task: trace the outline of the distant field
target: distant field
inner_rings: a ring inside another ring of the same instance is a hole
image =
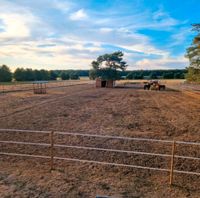
[[[80,77],[80,80],[90,80],[89,77]]]
[[[166,79],[158,79],[158,81],[164,84],[180,84],[186,82],[186,80],[184,79],[168,79],[170,80]],[[150,80],[141,79],[143,80],[121,80],[116,82],[119,83],[126,83],[130,82],[131,84],[131,82],[136,83],[140,83],[147,82]]]
[[[33,82],[28,81],[24,81],[22,82],[0,82],[0,85],[12,85],[25,84],[29,84]]]

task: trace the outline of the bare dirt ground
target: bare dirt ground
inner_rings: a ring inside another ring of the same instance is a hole
[[[138,86],[126,88],[104,89],[97,89],[92,85],[79,85],[71,87],[63,87],[49,91],[47,95],[34,95],[30,92],[0,94],[0,128],[42,130],[50,130],[121,136],[190,141],[200,142],[200,99],[176,90],[156,91],[144,91]],[[55,171],[49,172],[49,160],[41,159],[31,159],[19,157],[12,157],[0,156],[0,197],[94,197],[98,195],[104,195],[116,197],[200,197],[200,176],[191,176],[180,174],[175,174],[174,181],[175,186],[169,187],[169,173],[120,167],[85,164],[63,161],[55,161]],[[170,159],[159,157],[146,157],[137,155],[69,149],[56,149],[57,156],[66,157],[139,165],[163,168],[169,168]],[[132,150],[171,154],[171,145],[154,144],[129,141],[61,136],[57,135],[56,142],[64,144],[92,146],[106,148]],[[48,143],[49,139],[47,135],[1,132],[0,140],[43,142]],[[1,152],[12,152],[34,154],[49,155],[48,149],[31,146],[20,146],[0,144]],[[191,160],[176,160],[175,169],[200,172],[200,162]],[[200,147],[177,147],[177,154],[200,157]]]

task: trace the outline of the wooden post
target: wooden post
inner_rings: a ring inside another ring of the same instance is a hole
[[[176,142],[174,141],[173,140],[172,149],[171,160],[170,173],[170,185],[172,185],[173,181],[173,175],[174,167],[174,163],[175,149]]]
[[[47,93],[46,88],[47,90],[47,84],[45,82],[45,95]]]
[[[50,163],[50,170],[53,170],[54,166],[53,159],[54,161],[54,133],[53,130],[50,134],[50,158],[51,156]]]

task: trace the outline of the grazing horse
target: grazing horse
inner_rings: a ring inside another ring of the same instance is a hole
[[[166,86],[164,85],[159,85],[159,90],[165,90]]]
[[[159,84],[159,82],[157,81],[151,81],[144,84],[144,90],[151,90],[149,89],[156,90],[165,90],[166,86],[164,85]]]

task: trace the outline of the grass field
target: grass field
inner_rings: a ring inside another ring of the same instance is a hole
[[[32,91],[22,92],[16,92],[5,94],[0,94],[0,128],[43,130],[51,130],[97,134],[121,136],[176,140],[193,141],[200,142],[199,130],[200,126],[200,104],[199,99],[185,93],[180,87],[184,83],[179,81],[166,81],[166,85],[171,88],[164,91],[147,91],[143,90],[142,84],[112,89],[107,88],[97,89],[92,84],[63,87],[48,90],[48,94],[44,95],[34,95]],[[175,175],[175,186],[169,187],[168,182],[169,178],[168,173],[119,167],[56,161],[56,169],[50,173],[49,168],[49,161],[40,159],[36,160],[17,157],[12,157],[0,156],[0,197],[94,197],[97,195],[107,195],[116,197],[199,197],[200,192],[199,185],[200,178],[197,176],[191,176],[179,174]],[[56,150],[61,156],[70,157],[78,157],[82,159],[97,160],[121,163],[125,163],[164,168],[169,167],[170,161],[159,158],[150,157],[146,158],[137,155],[112,153],[69,149]],[[82,145],[131,150],[146,151],[153,151],[157,153],[169,153],[171,148],[160,145],[135,143],[112,140],[98,140],[91,138],[86,139],[76,138],[60,137],[55,138],[57,142],[74,145]],[[47,142],[49,137],[44,135],[13,133],[4,133],[0,133],[0,140]],[[34,154],[49,154],[43,147],[7,145],[0,144],[1,152],[14,152]],[[182,170],[195,171],[200,172],[200,165],[199,161],[183,160],[177,160],[175,166]],[[200,157],[200,150],[192,147],[187,149],[187,154],[193,156]],[[186,148],[178,148],[177,153],[182,154],[186,153]],[[190,93],[198,95],[196,86],[194,90],[188,88]]]

